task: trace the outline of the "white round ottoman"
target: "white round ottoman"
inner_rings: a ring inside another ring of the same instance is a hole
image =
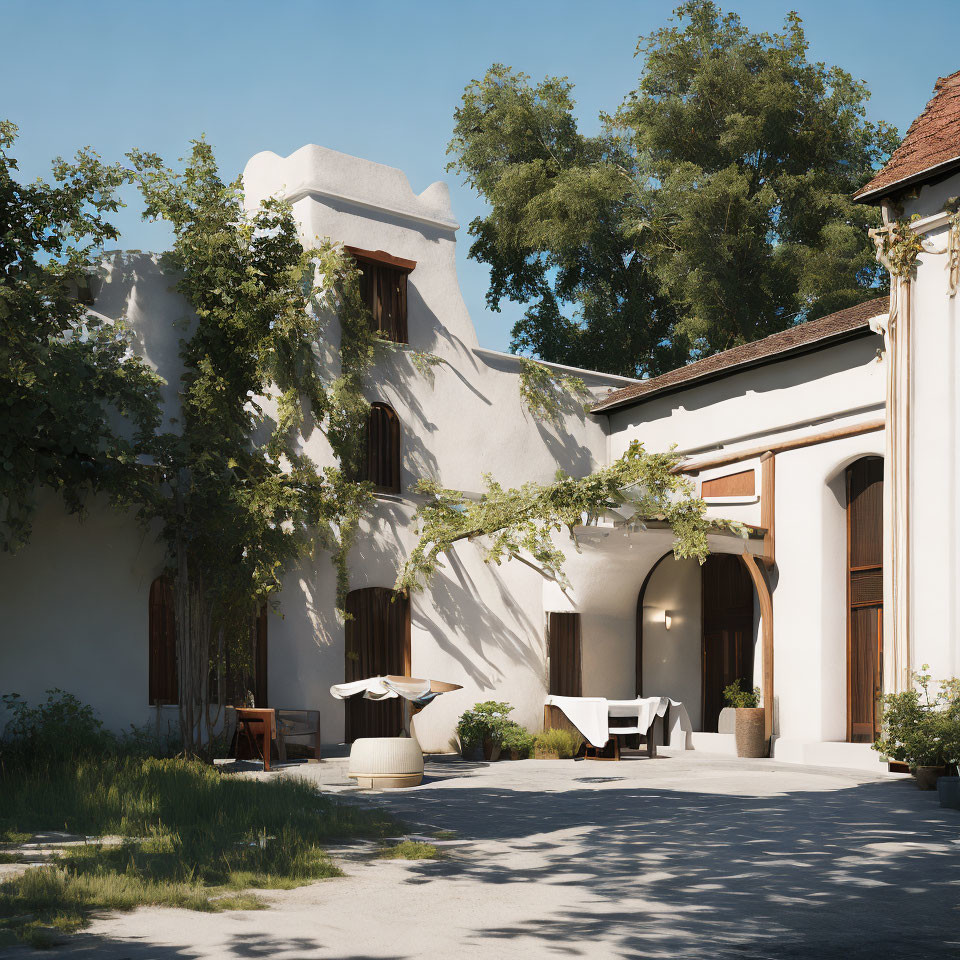
[[[388,738],[363,738],[355,740],[351,748],[348,777],[355,778],[360,788],[392,788],[416,786],[421,783],[424,767],[422,750],[416,739],[405,737]]]

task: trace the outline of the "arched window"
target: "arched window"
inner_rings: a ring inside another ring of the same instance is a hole
[[[373,483],[381,492],[400,493],[401,489],[400,474],[401,452],[400,425],[398,416],[390,406],[384,403],[373,403],[368,416],[365,459],[361,478]]]
[[[155,579],[151,585],[149,597],[149,701],[151,705],[178,703],[178,688],[173,589],[172,583],[168,577],[162,576]]]
[[[346,598],[347,619],[345,629],[345,682],[387,675],[410,675],[410,604],[406,596],[384,587],[371,587],[351,591]],[[358,696],[345,700],[345,740],[349,742],[362,737],[394,737],[403,728],[403,702],[398,698],[374,702]]]
[[[162,576],[155,579],[151,585],[149,599],[149,703],[153,705],[178,704],[178,675],[173,584],[169,577]],[[249,652],[242,658],[243,666],[239,669],[231,663],[233,659],[229,647],[219,668],[211,669],[209,679],[209,693],[211,701],[218,702],[222,693],[224,704],[245,705],[248,692],[254,693],[256,707],[267,707],[268,623],[265,605],[250,623]]]

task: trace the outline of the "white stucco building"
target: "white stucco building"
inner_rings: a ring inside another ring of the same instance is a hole
[[[539,729],[559,650],[577,646],[575,688],[585,696],[669,695],[687,705],[698,749],[732,750],[729,736],[716,732],[722,687],[736,678],[762,686],[773,755],[785,760],[871,766],[876,693],[901,687],[923,661],[940,677],[959,672],[956,580],[960,535],[955,496],[960,475],[960,342],[955,332],[956,220],[943,210],[948,197],[960,194],[960,122],[950,113],[937,130],[947,155],[924,166],[909,138],[862,197],[922,217],[911,226],[930,241],[912,282],[895,282],[893,319],[884,297],[643,382],[578,370],[595,400],[589,413],[571,404],[557,425],[535,419],[521,401],[518,359],[481,348],[458,287],[455,266],[456,223],[443,182],[415,195],[402,171],[306,145],[287,158],[263,152],[249,161],[244,176],[249,203],[279,192],[291,201],[306,243],[326,236],[349,246],[370,275],[403,285],[401,334],[408,347],[386,353],[367,378],[369,396],[399,466],[379,495],[349,560],[360,618],[371,617],[415,539],[413,483],[424,475],[466,492],[480,492],[484,472],[506,485],[550,480],[558,468],[581,476],[621,455],[633,439],[655,452],[677,447],[712,514],[752,524],[752,536],[713,535],[707,564],[672,559],[670,530],[609,523],[583,529],[581,553],[569,553],[567,594],[523,564],[486,565],[477,544],[462,543],[426,590],[411,596],[392,651],[363,650],[362,668],[460,682],[464,689],[441,698],[416,720],[416,733],[426,751],[449,751],[457,715],[479,699],[509,700],[522,724]],[[57,686],[94,705],[111,727],[168,722],[177,708],[158,704],[156,650],[151,655],[151,589],[165,565],[162,546],[129,517],[96,503],[82,524],[45,495],[30,545],[14,556],[0,557],[0,690],[36,699]],[[322,739],[330,744],[357,735],[369,721],[327,693],[352,670],[344,627],[334,615],[335,572],[328,555],[319,550],[315,559],[287,576],[277,616],[270,616],[257,696],[272,706],[321,710]],[[126,316],[142,354],[168,379],[167,412],[175,410],[180,322],[190,311],[152,257],[118,255],[107,263],[94,310],[110,318]],[[414,368],[408,350],[430,352],[445,361],[427,377]],[[332,461],[324,439],[315,432],[306,450],[321,465]],[[896,401],[898,432],[886,430],[889,390]],[[957,97],[958,75],[941,82],[939,96]],[[915,161],[905,178],[895,175],[903,150]]]

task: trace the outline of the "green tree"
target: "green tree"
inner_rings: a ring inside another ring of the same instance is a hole
[[[179,275],[177,287],[196,313],[195,322],[180,346],[183,363],[177,430],[157,437],[158,489],[143,511],[161,520],[174,574],[181,735],[186,749],[194,752],[206,739],[219,698],[209,694],[209,667],[221,665],[229,648],[234,664],[247,653],[251,620],[256,610],[280,592],[283,574],[319,542],[332,548],[343,563],[361,511],[370,496],[369,485],[349,481],[338,464],[321,470],[303,451],[302,442],[317,425],[325,429],[340,465],[351,467],[366,410],[361,375],[373,358],[374,337],[360,298],[357,270],[339,248],[329,244],[305,250],[289,204],[270,198],[254,211],[244,209],[241,181],[223,182],[210,145],[196,140],[181,172],[172,171],[158,156],[137,151],[130,155],[146,205],[144,217],[168,220],[175,238],[165,264]],[[331,313],[342,321],[341,374],[329,384],[322,379],[319,351]]]
[[[58,492],[71,512],[81,513],[90,493],[100,492],[119,502],[139,501],[145,478],[139,463],[159,422],[159,379],[141,359],[131,354],[129,337],[122,323],[110,323],[88,310],[77,297],[85,285],[90,265],[105,244],[119,235],[105,218],[118,208],[117,190],[127,177],[121,166],[104,164],[89,148],[79,153],[72,164],[59,159],[53,165],[54,182],[19,183],[15,176],[18,163],[12,154],[18,127],[0,120],[0,445],[0,549],[15,550],[29,539],[40,487]]]
[[[526,75],[498,64],[468,86],[455,116],[450,165],[488,201],[489,213],[471,222],[471,256],[491,266],[488,302],[495,310],[504,297],[529,306],[513,331],[512,349],[548,360],[638,376],[652,374],[878,295],[885,280],[866,234],[877,214],[849,200],[898,143],[894,129],[865,121],[866,86],[839,67],[810,62],[800,17],[790,13],[780,34],[754,33],[709,0],[694,0],[679,7],[670,23],[637,43],[645,64],[638,85],[614,113],[602,116],[601,133],[589,138],[577,130],[571,83],[551,77],[534,86]]]

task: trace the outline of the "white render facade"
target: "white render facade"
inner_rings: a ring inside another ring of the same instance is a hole
[[[408,279],[409,348],[443,358],[430,377],[418,372],[405,351],[387,352],[367,376],[368,400],[390,404],[400,421],[401,493],[378,496],[349,559],[352,587],[390,587],[414,540],[415,480],[428,475],[446,487],[479,493],[485,472],[507,486],[551,479],[558,468],[580,477],[621,455],[633,439],[655,452],[676,447],[689,461],[696,486],[753,470],[753,493],[706,496],[710,513],[758,527],[752,536],[712,535],[713,552],[759,557],[773,611],[765,625],[761,597],[755,594],[749,653],[758,685],[763,680],[774,757],[787,760],[870,767],[878,762],[865,743],[849,743],[846,471],[854,462],[888,455],[883,424],[888,373],[884,337],[885,309],[839,334],[637,396],[594,414],[570,407],[557,427],[533,418],[521,399],[517,358],[481,348],[458,286],[455,264],[456,223],[443,182],[415,195],[402,171],[308,145],[286,158],[261,152],[248,163],[244,177],[249,203],[279,192],[291,200],[306,243],[323,238],[417,262]],[[687,704],[698,750],[731,750],[733,739],[702,728],[703,590],[699,565],[670,558],[670,530],[601,524],[583,529],[580,554],[568,549],[571,589],[564,593],[521,562],[487,565],[477,544],[460,544],[426,590],[411,596],[410,666],[412,675],[461,683],[464,689],[440,698],[415,720],[416,735],[428,753],[453,750],[456,716],[479,699],[508,700],[518,721],[539,730],[549,682],[547,623],[550,612],[579,612],[582,632],[582,694],[615,698],[668,695]],[[55,497],[44,495],[31,543],[17,555],[0,557],[0,690],[36,699],[57,686],[92,704],[111,727],[174,722],[176,707],[150,707],[148,700],[148,590],[165,565],[162,546],[130,518],[96,502],[83,522],[67,515]],[[945,522],[943,480],[960,470],[955,304],[923,257],[915,297],[930,320],[913,358],[943,374],[915,381],[918,426],[912,475],[913,530],[946,529],[933,551],[914,551],[914,585],[936,583],[937,601],[920,592],[911,605],[916,646],[910,663],[930,662],[938,676],[958,672],[956,570],[960,540],[953,483]],[[327,552],[286,576],[278,616],[269,617],[269,705],[321,711],[322,741],[335,744],[344,738],[344,706],[327,692],[345,677],[344,627],[334,615],[335,572]],[[94,310],[110,318],[127,317],[139,349],[170,383],[164,402],[172,414],[179,371],[177,344],[190,311],[152,257],[119,255],[109,262]],[[600,406],[639,382],[605,374],[577,371]],[[333,462],[324,438],[315,431],[304,446],[319,465]],[[928,214],[950,193],[919,195]],[[769,487],[763,484],[771,451],[777,464]],[[884,561],[885,601],[889,606],[891,573]]]

